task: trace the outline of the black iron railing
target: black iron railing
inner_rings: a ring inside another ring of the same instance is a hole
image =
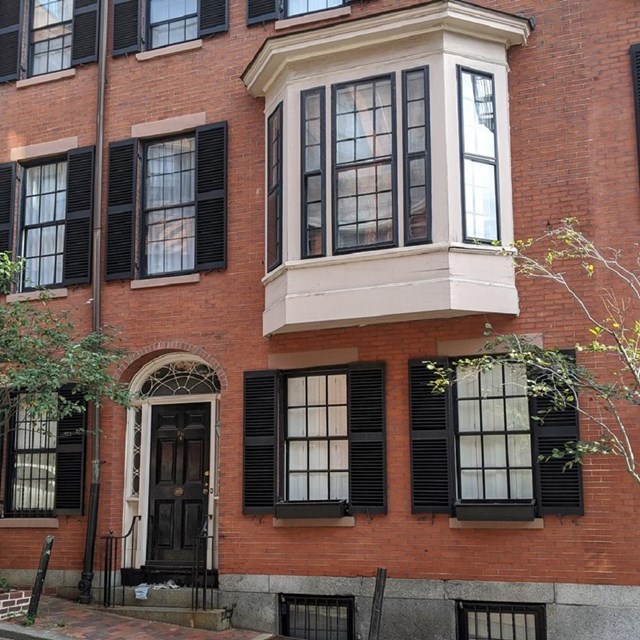
[[[117,579],[121,562],[122,570],[134,570],[135,554],[137,547],[137,524],[142,516],[136,515],[132,520],[130,527],[126,534],[119,536],[115,536],[112,529],[109,534],[100,538],[105,541],[104,556],[103,591],[103,607],[108,608],[116,605],[116,590],[119,585],[122,590],[122,604],[124,604],[124,592],[125,580]]]
[[[209,575],[208,566],[208,560],[209,540],[214,539],[208,532],[210,516],[207,516],[204,521],[199,531],[194,538],[194,555],[192,568],[191,585],[192,592],[191,602],[192,610],[196,610],[200,609],[205,610],[213,608],[213,585]]]

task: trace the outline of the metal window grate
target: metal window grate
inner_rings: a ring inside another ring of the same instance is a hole
[[[543,605],[460,602],[459,607],[459,640],[546,640],[546,632],[545,611]]]
[[[351,640],[355,639],[354,628],[354,602],[352,597],[327,597],[280,595],[282,633],[290,637],[311,640]]]

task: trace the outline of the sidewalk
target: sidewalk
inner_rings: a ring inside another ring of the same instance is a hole
[[[243,629],[233,629],[217,632],[186,628],[158,622],[152,622],[119,616],[100,608],[92,606],[80,605],[71,601],[52,597],[43,597],[40,604],[37,620],[32,626],[26,627],[22,625],[25,616],[19,616],[11,620],[0,623],[0,640],[34,640],[38,639],[55,640],[184,640],[274,640],[279,636]]]

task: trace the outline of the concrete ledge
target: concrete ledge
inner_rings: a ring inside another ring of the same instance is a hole
[[[76,68],[72,68],[60,71],[31,77],[26,79],[16,81],[16,89],[22,89],[31,86],[38,85],[75,77],[76,75]]]
[[[454,529],[540,529],[544,529],[544,522],[543,518],[537,518],[532,521],[473,521],[459,520],[456,518],[449,518],[449,528]]]
[[[638,608],[640,601],[640,587],[636,586],[597,585],[575,584],[561,584],[555,584],[555,600],[557,604],[578,605],[589,605],[603,607],[629,607]]]
[[[344,6],[313,13],[279,20],[275,22],[274,27],[276,31],[319,22],[332,19],[351,15],[351,6]]]
[[[12,148],[10,152],[10,159],[13,161],[20,161],[57,155],[65,153],[70,150],[78,148],[79,145],[77,136],[73,136],[48,142],[20,147]]]
[[[67,298],[69,289],[65,288],[56,289],[41,290],[11,294],[6,296],[6,302],[15,302],[40,300],[44,292],[46,299]]]
[[[56,518],[2,518],[0,521],[0,529],[11,529],[26,528],[30,529],[37,528],[59,528],[59,520]]]
[[[142,52],[136,54],[136,59],[139,61],[145,61],[157,58],[178,54],[183,52],[202,48],[203,44],[202,38],[190,41],[168,46]]]
[[[346,348],[342,349],[331,349],[316,351],[297,352],[277,354],[270,354],[268,357],[268,367],[271,369],[291,369],[306,368],[320,366],[332,366],[352,363],[358,361],[358,348]]]
[[[472,600],[503,602],[519,602],[550,603],[554,602],[554,585],[550,583],[545,583],[474,581],[445,581],[445,593],[447,599],[462,600]]]
[[[273,518],[273,528],[296,528],[311,527],[315,528],[326,527],[355,527],[355,517],[342,517],[340,518],[314,518],[304,519],[300,518],[284,519]]]
[[[193,273],[184,275],[156,278],[152,278],[140,280],[135,280],[131,281],[130,286],[131,289],[142,289],[176,285],[200,282],[200,273]]]

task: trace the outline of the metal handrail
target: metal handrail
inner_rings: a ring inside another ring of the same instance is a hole
[[[134,563],[137,535],[136,523],[141,519],[141,515],[135,515],[126,534],[119,536],[114,535],[113,530],[110,530],[108,535],[100,537],[105,543],[103,583],[103,607],[107,608],[115,606],[116,585],[115,574],[117,570],[116,565],[118,562],[120,543],[122,546],[122,558],[125,566],[127,563],[127,540],[131,537],[132,543],[130,551],[130,563],[132,567]],[[121,583],[122,591],[122,600],[124,605],[124,585]]]
[[[208,541],[214,537],[208,534],[208,527],[211,516],[207,514],[199,531],[194,537],[194,558],[192,567],[191,590],[191,608],[195,611],[200,608],[200,600],[202,603],[202,610],[207,611],[207,594],[209,593],[211,597],[211,602],[209,602],[209,609],[213,608],[213,589],[209,590],[208,581]]]

